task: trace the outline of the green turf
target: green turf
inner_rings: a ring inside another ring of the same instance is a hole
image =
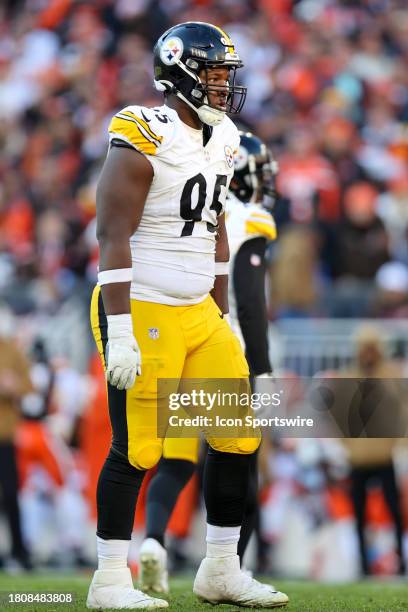
[[[287,612],[335,612],[339,611],[356,612],[408,612],[408,582],[369,582],[341,585],[320,585],[315,583],[278,581],[277,586],[291,597]],[[40,574],[11,577],[0,573],[0,610],[14,610],[20,612],[63,612],[68,610],[74,612],[85,611],[86,594],[90,576],[82,575]],[[170,608],[176,612],[191,612],[195,611],[222,612],[248,609],[227,605],[215,607],[198,602],[191,592],[192,578],[173,578],[171,585]],[[54,604],[30,604],[6,606],[5,601],[8,592],[72,592],[76,601],[70,605]]]

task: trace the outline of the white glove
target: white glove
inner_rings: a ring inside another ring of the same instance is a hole
[[[271,397],[275,393],[278,391],[277,384],[273,372],[266,372],[261,374],[254,377],[253,385],[255,393],[260,394],[267,394]],[[272,404],[262,404],[262,406],[256,410],[257,416],[272,416],[272,413],[276,415],[276,408],[273,407]]]
[[[119,390],[128,389],[134,385],[137,375],[141,375],[141,353],[133,333],[131,314],[107,315],[108,327],[108,341],[106,351],[106,374],[108,382]]]

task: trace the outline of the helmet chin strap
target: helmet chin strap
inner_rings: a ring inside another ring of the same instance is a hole
[[[205,104],[195,110],[199,117],[202,122],[210,126],[214,127],[218,125],[223,121],[225,114],[222,110],[215,109]]]
[[[196,112],[200,120],[207,125],[214,127],[220,124],[224,118],[225,112],[212,108],[208,104],[204,104],[198,108],[193,105],[181,92],[177,91],[175,95],[184,101],[190,108]]]

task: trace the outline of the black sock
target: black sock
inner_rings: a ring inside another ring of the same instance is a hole
[[[257,453],[250,456],[250,477],[247,500],[245,506],[243,520],[240,533],[240,537],[238,545],[238,553],[241,563],[247,547],[248,543],[256,525],[258,514],[258,481],[257,458]]]
[[[251,455],[246,455],[216,451],[209,446],[208,452],[204,469],[203,488],[207,512],[207,522],[212,525],[225,527],[238,526],[242,524],[245,503],[247,499],[249,480],[249,468]]]
[[[155,539],[164,547],[164,536],[167,525],[180,493],[189,481],[195,470],[195,464],[190,461],[179,459],[168,459],[162,458],[158,465],[157,472],[149,484],[146,508],[146,537]]]
[[[97,489],[97,506],[98,512],[97,535],[104,539],[130,540],[133,527],[136,501],[146,471],[135,469],[124,456],[111,449],[100,474]]]

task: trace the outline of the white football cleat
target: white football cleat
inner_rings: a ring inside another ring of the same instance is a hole
[[[168,607],[168,602],[164,600],[153,598],[138,590],[134,589],[130,569],[128,568],[116,570],[99,570],[95,571],[89,590],[86,604],[87,608],[96,609],[155,609]]]
[[[158,593],[169,593],[167,562],[167,552],[163,546],[156,540],[152,538],[148,538],[143,541],[140,550],[140,583],[141,589]]]
[[[274,608],[286,605],[289,600],[286,594],[276,591],[273,586],[261,583],[241,571],[238,555],[229,557],[217,558],[205,558],[201,563],[194,582],[193,591],[200,599],[214,604],[221,603],[227,603],[256,608]]]

